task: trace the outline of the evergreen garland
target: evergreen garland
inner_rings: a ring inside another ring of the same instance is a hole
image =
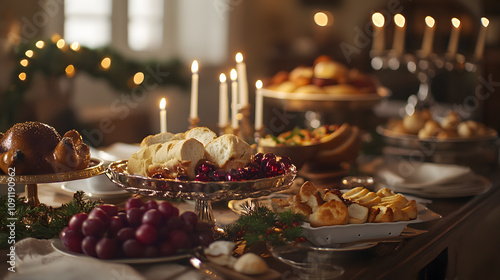
[[[304,219],[302,215],[293,213],[289,210],[281,213],[277,213],[265,206],[260,204],[252,206],[248,203],[243,205],[243,212],[236,222],[229,225],[224,228],[225,235],[224,238],[249,247],[261,241],[265,242],[272,246],[279,246],[294,242],[303,242],[306,240],[302,235],[302,227],[300,226]]]
[[[67,226],[70,218],[77,213],[88,213],[97,206],[101,204],[101,201],[91,201],[84,197],[84,191],[78,191],[73,195],[73,200],[68,203],[56,208],[42,204],[31,208],[29,204],[25,203],[23,197],[16,197],[14,202],[16,211],[15,214],[16,221],[14,221],[15,227],[15,236],[16,242],[27,237],[31,237],[41,239],[48,239],[58,236],[62,229]],[[0,213],[2,213],[2,217],[0,220],[0,249],[7,248],[13,245],[7,243],[10,235],[10,229],[8,226],[13,222],[7,218],[12,217],[8,214],[8,195],[0,195]]]
[[[133,83],[133,76],[140,71],[144,74],[144,81],[148,81],[148,84],[169,85],[177,85],[185,88],[188,84],[189,70],[180,61],[175,59],[165,63],[154,61],[144,63],[128,60],[110,48],[91,49],[81,46],[70,47],[63,40],[64,46],[60,41],[60,36],[49,40],[43,40],[43,47],[38,49],[37,44],[41,40],[28,41],[17,46],[13,54],[13,58],[16,63],[10,78],[9,86],[4,92],[0,92],[0,131],[5,131],[14,124],[20,121],[24,94],[32,85],[33,79],[37,73],[50,78],[70,77],[79,72],[85,72],[94,77],[105,79],[115,89],[126,94],[130,94],[137,85]],[[111,64],[109,68],[102,68],[101,63],[105,57],[110,58]],[[65,69],[70,65],[74,65],[74,72],[67,74]],[[20,64],[23,59],[25,65]],[[157,76],[161,72],[161,79]]]

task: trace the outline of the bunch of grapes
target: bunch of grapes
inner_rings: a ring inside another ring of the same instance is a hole
[[[200,165],[197,170],[196,179],[198,181],[207,182],[236,181],[253,180],[263,178],[269,178],[279,176],[284,174],[291,168],[291,159],[285,156],[278,158],[272,153],[261,154],[263,153],[258,153],[253,155],[251,160],[244,168],[234,169],[227,171],[221,169],[217,169],[213,163],[209,162],[205,162]]]
[[[198,222],[197,215],[191,211],[187,211],[179,215],[179,210],[166,200],[158,203],[154,200],[150,200],[145,203],[140,198],[129,198],[126,203],[125,211],[119,211],[117,206],[109,204],[102,205],[92,210],[89,214],[81,213],[72,216],[67,227],[61,231],[60,238],[63,244],[71,251],[103,259],[124,258],[151,258],[174,255],[180,250],[201,246],[207,247],[213,240],[211,227],[208,223]]]

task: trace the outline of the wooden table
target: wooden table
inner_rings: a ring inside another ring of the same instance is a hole
[[[493,182],[493,186],[488,192],[474,197],[442,199],[433,199],[432,203],[428,205],[430,209],[442,215],[442,219],[419,224],[412,224],[412,228],[429,230],[428,232],[413,238],[394,243],[382,243],[370,249],[354,252],[344,252],[334,256],[331,262],[344,268],[345,272],[341,279],[445,279],[469,279],[473,276],[478,279],[499,279],[500,273],[500,258],[496,251],[500,248],[500,192],[500,173],[496,172],[490,176]],[[71,196],[54,188],[40,188],[40,199],[44,202],[51,205],[59,205],[70,200]],[[267,258],[269,265],[282,273],[284,279],[298,279],[292,268],[272,258]],[[0,267],[0,277],[4,277],[7,267],[3,261]],[[4,256],[6,251],[2,250],[0,253]],[[220,215],[223,210],[214,216]]]

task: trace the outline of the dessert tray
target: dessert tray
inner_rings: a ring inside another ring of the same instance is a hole
[[[331,247],[338,244],[354,242],[366,240],[367,242],[361,247],[368,246],[373,239],[391,238],[399,236],[406,226],[410,224],[425,222],[441,218],[441,216],[419,203],[417,203],[418,214],[416,219],[408,221],[376,223],[351,224],[319,227],[312,227],[307,222],[302,225],[304,237],[314,246],[325,247]],[[275,194],[269,197],[265,197],[251,201],[254,203],[256,202],[271,208],[271,197],[290,197],[290,195],[280,194]],[[242,207],[249,200],[242,200],[240,201],[230,201],[229,208],[238,213],[241,213]],[[362,245],[357,245],[355,248]]]
[[[306,111],[310,110],[317,111],[322,111],[331,110],[332,108],[347,109],[370,109],[382,99],[390,95],[390,91],[384,87],[378,87],[376,93],[337,94],[323,93],[303,93],[285,92],[266,89],[262,89],[263,96],[269,99],[267,101],[276,105],[284,106],[290,111]]]

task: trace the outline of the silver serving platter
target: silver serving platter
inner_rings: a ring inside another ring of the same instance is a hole
[[[289,188],[292,184],[297,172],[296,167],[292,165],[289,171],[283,175],[270,178],[264,178],[255,180],[239,181],[211,182],[187,181],[183,181],[168,179],[159,179],[151,178],[139,175],[132,175],[127,172],[128,160],[122,160],[111,163],[106,170],[106,175],[116,184],[127,191],[147,196],[204,200],[212,201],[242,199],[250,197],[258,197],[266,195]]]
[[[423,149],[431,151],[457,151],[470,150],[481,145],[494,142],[498,138],[497,132],[493,129],[489,128],[486,136],[465,138],[458,138],[439,139],[435,137],[431,137],[423,139],[419,139],[416,135],[411,135],[394,132],[381,125],[376,128],[376,132],[383,137],[386,144],[397,147],[415,149]]]

